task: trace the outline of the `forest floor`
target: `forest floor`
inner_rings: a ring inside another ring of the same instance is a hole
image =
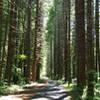
[[[36,83],[30,85],[26,85],[24,88],[17,91],[14,91],[13,94],[11,94],[6,96],[2,96],[1,95],[0,100],[73,100],[71,96],[70,97],[68,91],[66,91],[66,90],[63,86],[58,83],[51,80],[48,80],[48,83],[38,83],[34,84]]]

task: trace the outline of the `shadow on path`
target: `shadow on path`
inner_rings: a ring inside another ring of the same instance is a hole
[[[40,91],[34,96],[28,99],[31,100],[71,100],[67,94],[67,92],[64,88],[63,86],[62,86],[58,83],[54,82],[50,80],[48,82],[49,84],[45,87],[42,89],[40,90],[42,91]]]
[[[12,95],[4,96],[0,97],[0,100],[72,100],[70,96],[68,96],[68,92],[64,89],[64,87],[59,84],[60,83],[54,82],[51,80],[47,80],[48,82],[48,84],[34,84],[30,85],[29,83],[29,86],[25,86],[25,88],[21,90],[17,91],[15,91]]]

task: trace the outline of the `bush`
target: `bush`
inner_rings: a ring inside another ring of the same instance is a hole
[[[4,95],[8,93],[7,91],[7,87],[8,87],[6,82],[2,81],[0,81],[0,95]]]

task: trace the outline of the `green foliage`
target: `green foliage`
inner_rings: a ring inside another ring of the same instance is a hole
[[[7,85],[7,81],[6,83],[3,79],[1,82],[0,80],[0,95],[4,95],[8,94]]]
[[[20,55],[15,56],[15,59],[20,60],[21,60],[21,61],[26,59],[28,57],[26,55],[22,54]]]
[[[4,95],[8,94],[7,89],[7,87],[5,86],[0,86],[0,95]]]
[[[62,85],[66,88],[66,90],[69,92],[67,93],[75,99],[73,100],[80,100],[79,98],[80,98],[78,91],[77,93],[78,90],[77,85],[75,83],[71,83],[69,86],[68,83],[66,83]],[[94,83],[95,87],[94,88],[94,100],[100,100],[100,79],[99,81]],[[82,94],[81,100],[82,100],[86,100],[87,92],[87,87],[85,87],[83,91],[83,96]],[[91,100],[91,99],[90,98],[90,100]]]
[[[21,60],[25,60],[27,57],[23,54],[21,55],[20,55],[17,57]]]
[[[14,84],[18,84],[22,85],[25,84],[25,81],[23,73],[23,67],[22,69],[23,65],[23,61],[27,58],[24,54],[20,54],[22,55],[18,55],[14,57],[13,70],[12,68],[13,74],[13,80],[12,80]]]
[[[78,92],[78,89],[76,83],[70,83],[72,84],[64,83],[63,85],[66,89],[68,93],[68,95],[72,97],[73,98],[75,99],[73,100],[80,100],[81,97],[80,96]]]
[[[94,99],[96,100],[100,100],[100,81],[99,79],[97,83],[95,83],[94,94],[95,95]]]
[[[55,10],[53,6],[49,11],[49,19],[47,25],[47,29],[46,27],[47,33],[45,34],[46,36],[46,41],[49,42],[50,42],[50,38],[51,38],[54,32],[54,27],[55,21],[54,23],[55,17]]]
[[[74,98],[74,100],[80,100],[80,99],[81,98],[81,100],[87,100],[86,99],[87,91],[87,87],[85,87],[83,91],[83,95],[80,97],[79,92],[78,94],[78,89],[76,83],[72,83],[70,84],[66,83],[65,84],[63,80],[55,80],[61,84],[63,84],[63,85],[66,89],[68,93],[68,95]],[[94,94],[95,94],[94,99],[95,100],[100,100],[100,79],[99,81],[95,83]]]
[[[6,82],[0,82],[0,96],[9,94],[14,92],[15,91],[19,90],[17,89],[22,89],[23,87],[23,85],[18,86],[20,85],[14,85],[8,86]]]
[[[13,82],[16,84],[24,85],[25,83],[25,81],[21,68],[15,67],[13,69]]]
[[[13,84],[11,85],[7,85],[9,84],[5,81],[7,80],[4,80],[0,81],[0,96],[5,95],[7,95],[14,92],[15,91],[19,89],[22,89],[24,84],[19,83],[21,84],[18,85],[14,85]],[[23,82],[23,81],[22,80],[22,82]]]
[[[96,72],[96,70],[88,70],[87,73],[90,74],[95,74]]]

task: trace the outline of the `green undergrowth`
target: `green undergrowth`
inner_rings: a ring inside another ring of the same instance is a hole
[[[95,87],[94,92],[95,90],[94,94],[95,96],[95,100],[100,100],[100,78],[96,84],[95,82]]]
[[[73,82],[74,83],[68,84],[66,81],[66,83],[62,80],[57,80],[55,81],[63,85],[65,88],[69,97],[70,95],[73,99],[71,100],[86,100],[87,91],[87,87],[85,87],[83,91],[83,96],[82,94],[81,98],[78,92],[77,84]],[[100,80],[97,81],[99,82],[94,82],[94,100],[100,100]]]
[[[0,96],[5,95],[7,95],[13,93],[18,90],[23,88],[23,85],[7,85],[7,83],[5,82],[0,82]]]
[[[68,93],[68,95],[72,97],[73,99],[74,100],[86,100],[84,99],[86,95],[85,92],[86,94],[86,89],[84,89],[84,92],[81,98],[80,94],[79,96],[77,85],[75,83],[71,83],[71,84],[66,83],[62,85],[66,88],[66,89]]]
[[[7,82],[2,81],[1,83],[0,81],[0,96],[12,94],[20,89],[22,89],[26,86],[24,85],[28,85],[23,82],[20,83],[15,85],[15,84],[8,85]],[[46,81],[44,80],[39,80],[38,83],[46,83]],[[31,84],[31,83],[30,82],[30,84]]]

